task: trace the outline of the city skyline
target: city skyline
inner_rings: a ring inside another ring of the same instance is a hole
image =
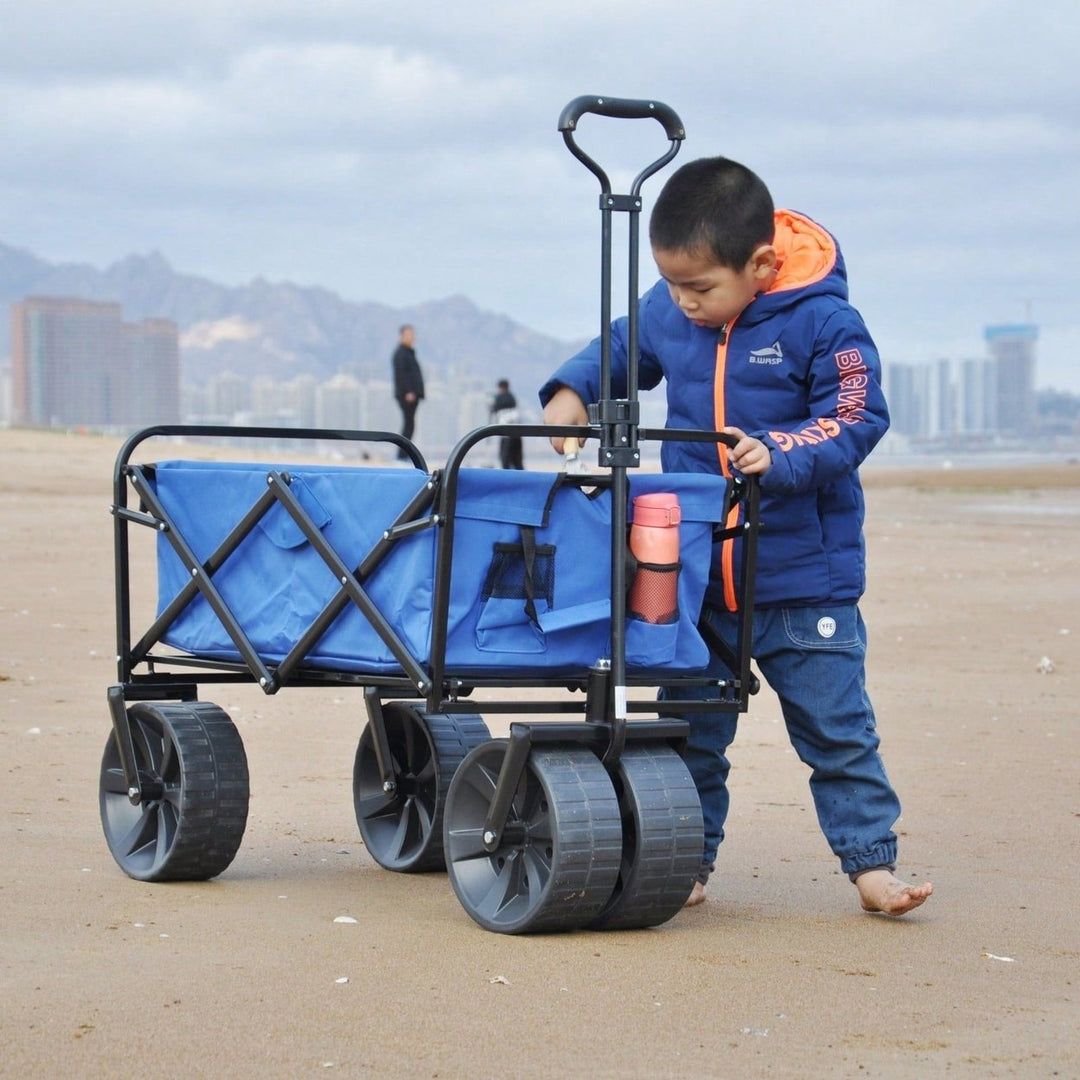
[[[248,293],[238,292],[211,281],[176,273],[164,258],[145,259],[131,255],[104,272],[88,266],[46,263],[30,253],[18,253],[0,243],[0,260],[7,259],[7,296],[16,296],[21,273],[12,270],[21,260],[29,265],[21,274],[25,287],[34,282],[64,284],[80,283],[83,291],[72,295],[85,298],[108,296],[134,306],[138,317],[172,317],[180,322],[180,348],[183,377],[193,379],[193,363],[205,371],[216,370],[246,341],[260,348],[264,338],[268,359],[293,354],[299,362],[304,344],[324,338],[320,363],[325,371],[380,371],[398,324],[420,318],[425,358],[450,365],[473,352],[472,339],[484,351],[498,335],[525,350],[495,363],[504,365],[506,375],[518,371],[517,359],[527,360],[533,343],[520,338],[520,331],[533,331],[502,316],[478,309],[464,296],[398,311],[376,305],[351,305],[331,292],[256,282]],[[528,393],[577,345],[544,339],[548,351],[535,354],[521,387]],[[1040,348],[1034,364],[1034,388],[1080,393],[1080,384],[1075,389],[1047,377],[1045,356],[1054,349],[1040,326]],[[885,363],[933,363],[945,356],[962,359],[978,355],[973,347],[950,353],[943,350],[928,358],[879,350]],[[458,338],[447,353],[445,332],[428,335],[424,313],[453,325]],[[208,352],[217,341],[228,346],[223,358],[216,355],[207,369]],[[303,326],[303,317],[329,316],[325,326]],[[970,338],[985,349],[984,328],[973,328]],[[307,309],[299,321],[287,309],[298,304]],[[298,330],[291,342],[278,336],[288,326]],[[11,335],[3,334],[7,341],[0,341],[0,368]],[[369,319],[354,328],[345,323],[355,319]],[[330,298],[337,302],[340,310],[327,307]],[[169,315],[159,315],[162,305],[170,307]],[[0,314],[0,324],[6,322],[7,310]],[[371,322],[366,311],[378,311]],[[214,311],[218,318],[203,318]],[[50,289],[40,295],[56,295]]]
[[[983,357],[945,358],[922,364],[893,363],[884,365],[883,382],[891,418],[890,432],[916,442],[931,443],[947,440],[962,441],[972,446],[1005,439],[1015,441],[1047,434],[1041,425],[1036,402],[1035,373],[1038,326],[1018,323],[987,326],[983,332],[987,350]]]
[[[12,304],[12,365],[0,399],[0,419],[19,424],[116,428],[175,422],[380,430],[395,410],[390,375],[340,369],[328,378],[304,370],[285,380],[264,374],[245,375],[224,367],[202,385],[182,373],[179,327],[162,317],[126,322],[121,304],[76,298],[32,297]],[[1032,324],[995,324],[984,328],[985,355],[941,359],[928,363],[883,362],[883,380],[895,434],[918,441],[957,437],[972,442],[1042,434],[1036,404],[1035,377],[1039,328]],[[486,423],[493,389],[487,375],[432,368],[421,438],[433,449],[444,453],[465,433]],[[642,394],[643,426],[663,426],[663,394]],[[523,396],[520,402],[525,422],[539,418],[535,404]]]

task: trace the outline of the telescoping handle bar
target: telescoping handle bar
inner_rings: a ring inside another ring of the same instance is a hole
[[[655,101],[586,95],[573,99],[562,111],[557,125],[569,150],[600,181],[601,240],[600,383],[599,401],[589,405],[589,423],[599,429],[598,465],[612,469],[612,567],[610,684],[612,692],[611,742],[604,760],[616,760],[622,751],[628,714],[625,652],[626,536],[628,489],[626,469],[640,466],[638,386],[638,328],[637,307],[640,212],[642,208],[641,189],[644,182],[676,156],[686,131],[674,109]],[[638,173],[628,194],[612,194],[610,181],[605,170],[577,145],[574,134],[581,118],[587,114],[620,119],[655,119],[662,125],[669,140],[668,150]],[[611,295],[612,287],[612,213],[625,212],[628,218],[628,312],[625,398],[615,398],[612,385]]]
[[[558,127],[568,148],[599,180],[601,191],[599,203],[602,220],[601,246],[600,333],[601,352],[600,397],[595,410],[595,421],[601,428],[600,465],[606,467],[621,465],[636,467],[640,462],[637,444],[638,348],[637,317],[638,269],[641,201],[640,190],[646,180],[675,157],[685,136],[685,126],[671,107],[658,101],[589,95],[582,95],[565,106],[559,118]],[[666,152],[641,170],[633,181],[629,194],[612,194],[610,181],[604,169],[577,144],[574,133],[582,116],[589,114],[622,119],[656,119],[662,126],[670,141]],[[625,400],[615,402],[611,390],[612,246],[612,212],[628,213],[628,276],[627,391]]]

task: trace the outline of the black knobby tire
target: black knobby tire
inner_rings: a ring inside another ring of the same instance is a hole
[[[145,797],[135,806],[130,801],[114,731],[105,746],[99,781],[99,806],[105,838],[117,864],[131,877],[141,881],[204,880],[217,876],[230,865],[240,846],[247,819],[249,796],[248,766],[242,740],[230,717],[215,704],[195,702],[135,703],[128,710],[137,767]]]
[[[612,777],[622,816],[623,849],[618,880],[604,909],[592,926],[597,929],[629,929],[655,926],[670,919],[682,908],[692,889],[695,875],[700,866],[703,846],[703,821],[699,797],[688,769],[675,750],[663,745],[639,745],[626,749],[615,766]]]
[[[363,841],[378,865],[397,872],[424,872],[445,870],[443,849],[443,810],[450,781],[467,752],[490,739],[490,732],[480,716],[428,714],[402,703],[388,703],[382,707],[393,766],[394,788],[385,791],[378,764],[370,725],[365,726],[357,747],[353,773],[354,808]]]
[[[617,879],[622,845],[618,802],[609,776],[595,754],[583,747],[547,747],[531,752],[513,800],[499,848],[489,853],[483,846],[484,827],[508,742],[495,740],[472,751],[461,764],[448,792],[444,828],[448,874],[457,897],[471,918],[487,930],[509,934],[582,929],[594,920],[608,899]]]

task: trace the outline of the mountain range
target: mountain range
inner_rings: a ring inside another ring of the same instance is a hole
[[[307,372],[321,381],[343,371],[363,379],[388,379],[399,325],[409,321],[417,330],[417,352],[426,373],[457,380],[475,378],[483,387],[507,376],[521,399],[535,401],[535,391],[557,365],[584,343],[562,342],[519,325],[505,315],[482,311],[462,295],[397,309],[377,302],[352,302],[326,289],[256,278],[235,288],[174,270],[162,254],[130,255],[101,270],[86,264],[48,262],[27,251],[0,244],[0,352],[7,353],[10,340],[10,304],[30,296],[59,296],[119,303],[128,323],[155,316],[171,319],[179,326],[182,380],[202,385],[212,374],[229,371],[248,378],[261,374],[282,382]]]

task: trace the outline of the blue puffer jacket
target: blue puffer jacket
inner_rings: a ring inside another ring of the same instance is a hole
[[[846,273],[837,242],[823,227],[793,211],[777,211],[775,243],[780,269],[773,287],[756,298],[724,331],[694,326],[677,308],[662,280],[639,300],[640,389],[647,390],[666,380],[668,427],[716,430],[732,425],[767,443],[773,463],[762,479],[762,529],[758,545],[757,607],[803,606],[856,601],[865,588],[864,500],[857,469],[888,428],[888,413],[881,387],[879,355],[859,313],[848,303]],[[587,403],[599,399],[599,339],[564,364],[539,392],[544,405],[562,384],[571,388]],[[666,442],[661,446],[664,471],[730,472],[726,447],[711,444]],[[734,607],[732,552],[717,544],[708,600],[717,605]],[[612,342],[613,397],[626,396],[626,318],[614,322]]]

